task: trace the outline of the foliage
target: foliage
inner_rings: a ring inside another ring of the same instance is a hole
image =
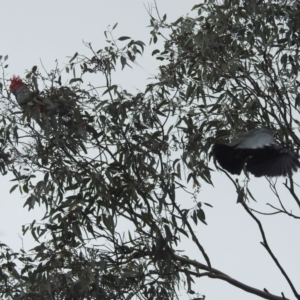
[[[91,58],[75,53],[65,70],[74,76],[67,84],[63,84],[63,73],[57,67],[45,77],[35,66],[26,76],[28,85],[34,90],[43,84],[39,97],[44,100],[22,111],[2,84],[2,101],[5,105],[1,112],[1,153],[0,172],[13,174],[15,183],[10,190],[28,195],[24,205],[30,210],[37,204],[44,206],[45,212],[42,222],[33,221],[29,226],[23,226],[23,233],[30,232],[39,244],[29,253],[14,253],[5,245],[1,244],[0,296],[12,299],[130,299],[137,296],[141,299],[175,299],[182,280],[187,283],[187,292],[194,295],[193,284],[196,277],[218,278],[246,291],[267,299],[281,299],[281,297],[248,286],[211,267],[209,257],[193,230],[192,223],[205,222],[205,210],[210,204],[197,201],[197,195],[202,182],[213,184],[211,178],[210,149],[213,142],[229,140],[239,131],[265,125],[272,129],[280,143],[291,148],[300,148],[300,141],[294,129],[299,126],[299,88],[300,4],[296,1],[247,1],[227,0],[221,4],[211,0],[193,7],[198,16],[181,18],[168,24],[165,17],[150,15],[151,43],[156,43],[159,38],[164,37],[164,49],[153,51],[153,56],[162,62],[159,74],[142,92],[133,95],[112,81],[112,74],[122,68],[133,66],[138,55],[143,53],[144,43],[127,37],[113,38],[112,31],[106,32],[108,47],[95,51],[90,43]],[[182,234],[194,242],[205,262],[191,260],[179,251]],[[244,188],[232,180],[237,189],[239,201],[252,218],[259,222],[244,200],[252,197],[246,182]],[[300,202],[296,195],[293,178],[286,180],[286,187],[300,207]],[[179,205],[178,195],[194,199],[193,207]],[[295,296],[300,299],[293,285],[285,275]],[[188,183],[194,183],[192,193],[185,188]],[[272,257],[272,252],[265,239],[264,244]],[[289,214],[283,206],[276,211]],[[2,68],[6,67],[6,59],[2,58]],[[81,72],[80,78],[75,75],[79,67]],[[90,79],[98,84],[85,84]],[[284,275],[280,264],[273,259]]]

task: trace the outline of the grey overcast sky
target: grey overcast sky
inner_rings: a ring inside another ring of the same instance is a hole
[[[119,24],[114,33],[116,38],[124,35],[143,41],[148,45],[150,37],[149,32],[149,17],[145,7],[153,6],[153,2],[144,2],[140,0],[89,0],[85,1],[73,0],[59,0],[43,1],[39,0],[15,1],[1,1],[0,13],[0,32],[1,42],[0,55],[9,55],[6,78],[14,74],[24,76],[26,70],[35,65],[41,68],[40,59],[48,71],[55,66],[57,60],[61,69],[76,51],[89,54],[82,41],[91,42],[96,50],[105,46],[104,32],[109,25]],[[265,288],[271,293],[279,295],[283,291],[287,298],[293,299],[292,294],[282,276],[265,250],[260,244],[262,240],[258,228],[236,201],[237,196],[232,184],[225,175],[216,172],[214,178],[215,188],[203,184],[198,200],[210,203],[214,207],[205,209],[208,226],[198,224],[196,231],[199,239],[210,257],[213,267],[248,285],[261,289]],[[9,191],[14,183],[9,181],[9,175],[1,178],[0,240],[18,251],[22,246],[26,251],[34,245],[30,236],[21,239],[21,225],[41,216],[43,209],[38,207],[30,212],[22,208],[26,197],[20,195],[16,189],[11,195]],[[276,256],[299,289],[300,267],[299,257],[300,249],[298,224],[296,220],[279,215],[272,216],[258,216],[264,225],[268,240]],[[137,66],[115,75],[115,82],[122,84],[123,88],[133,92],[139,89],[143,90],[148,78],[157,71],[158,64],[151,56],[151,52],[160,46],[147,47],[143,58],[137,59],[142,68]],[[195,291],[206,295],[208,300],[213,299],[249,300],[259,298],[239,290],[225,282],[211,279],[201,279],[195,287]],[[162,15],[166,13],[169,21],[173,21],[182,15],[186,15],[197,2],[189,0],[157,0],[159,10]],[[269,190],[267,180],[252,178],[251,183],[258,203],[251,203],[252,207],[266,212],[270,211],[267,202],[277,205],[276,198]],[[177,248],[184,250],[190,258],[204,262],[199,252],[182,237],[182,244]],[[299,214],[288,194],[286,198],[288,208]],[[193,200],[185,197],[181,200],[188,208],[193,206]],[[281,188],[284,178],[278,178],[278,186],[281,194],[285,196],[285,191]],[[183,291],[181,299],[189,299]]]

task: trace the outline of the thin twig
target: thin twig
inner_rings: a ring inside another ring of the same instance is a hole
[[[261,223],[251,211],[248,207],[244,202],[241,202],[242,205],[246,211],[256,222],[257,223],[261,233],[262,239],[263,237],[263,242],[260,243],[265,247],[265,248],[283,275],[287,281],[294,294],[297,299],[300,299],[300,295],[298,294],[296,289],[293,284],[291,280],[279,262],[270,248],[265,235],[264,230]]]

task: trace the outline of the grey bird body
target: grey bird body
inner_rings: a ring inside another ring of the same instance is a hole
[[[239,175],[244,167],[256,177],[267,176],[273,177],[290,175],[300,167],[299,156],[291,150],[281,146],[275,140],[271,131],[266,128],[256,128],[258,129],[253,129],[241,135],[235,140],[227,144],[215,144],[213,147],[213,152],[216,159],[220,166],[232,174]]]

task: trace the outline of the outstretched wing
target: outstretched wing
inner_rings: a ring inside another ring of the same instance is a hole
[[[248,171],[257,177],[266,176],[272,177],[281,176],[286,176],[292,174],[292,172],[297,170],[300,166],[299,157],[297,154],[286,148],[284,148],[278,145],[256,150],[256,152],[247,162],[246,167]]]
[[[238,138],[227,145],[237,148],[235,149],[260,149],[273,145],[277,145],[277,143],[273,136],[272,132],[269,129],[265,128],[256,128],[258,129],[253,129],[249,131],[238,136]]]

